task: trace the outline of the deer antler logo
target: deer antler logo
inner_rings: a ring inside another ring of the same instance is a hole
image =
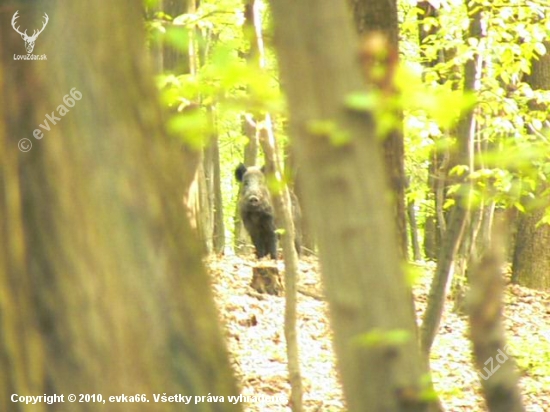
[[[19,33],[25,42],[25,46],[28,54],[32,53],[36,40],[39,34],[43,31],[47,24],[49,20],[48,14],[44,13],[44,17],[45,21],[44,20],[43,27],[39,30],[34,30],[33,35],[29,37],[26,32],[22,33],[19,29],[20,28],[15,26],[16,20],[19,16],[18,15],[18,11],[16,11],[12,19],[12,26],[17,33]]]

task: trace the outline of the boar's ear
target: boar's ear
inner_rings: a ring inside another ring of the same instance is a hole
[[[247,170],[246,166],[242,163],[240,163],[236,169],[235,172],[235,176],[237,181],[242,182],[242,179]]]

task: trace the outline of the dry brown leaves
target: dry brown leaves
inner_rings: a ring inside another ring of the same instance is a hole
[[[224,328],[233,366],[241,385],[243,396],[278,396],[286,401],[290,390],[287,375],[284,330],[284,298],[257,294],[249,286],[254,261],[231,256],[220,259],[210,258],[208,262],[216,300]],[[310,296],[322,296],[322,291],[317,262],[313,259],[301,259],[299,289],[306,293],[298,293],[298,322],[301,368],[304,392],[305,411],[345,411],[341,388],[335,368],[326,302]],[[466,318],[451,312],[452,304],[449,300],[432,352],[431,367],[436,389],[446,410],[453,412],[486,410],[480,388],[479,379],[472,366]],[[550,340],[550,295],[509,284],[505,296],[505,323],[507,335],[514,356],[522,356],[512,349],[522,347],[523,342]],[[520,371],[525,406],[528,412],[550,412],[550,378],[528,368]],[[245,411],[291,411],[284,401],[272,403],[247,403]],[[419,318],[424,309],[429,283],[429,278],[415,286],[415,299]],[[279,270],[284,271],[283,263],[279,261]]]

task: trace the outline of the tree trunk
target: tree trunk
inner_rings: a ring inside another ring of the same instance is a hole
[[[258,138],[256,131],[256,127],[252,120],[248,121],[243,116],[243,134],[250,139],[244,148],[244,158],[243,163],[248,166],[256,165],[257,161],[259,145]],[[237,254],[249,254],[252,249],[248,245],[250,244],[250,240],[242,222],[239,210],[238,200],[236,203],[234,217],[234,249]],[[236,198],[239,199],[241,195],[242,186],[239,184],[239,191]]]
[[[196,210],[195,208],[197,228],[200,239],[204,245],[208,254],[214,251],[213,239],[214,225],[214,217],[213,213],[214,203],[213,171],[214,169],[212,148],[208,146],[210,142],[204,141],[202,148],[202,161],[195,176],[198,181],[194,182],[196,190],[194,194],[198,197],[195,200]],[[200,35],[197,27],[195,26],[188,29],[188,51],[189,73],[193,76],[197,76],[201,64],[198,42]],[[196,14],[198,5],[198,0],[186,0],[183,4],[187,5],[186,12],[190,15]],[[213,128],[212,108],[208,107],[211,125]],[[194,103],[200,105],[200,100]],[[178,7],[175,3],[173,7]]]
[[[205,248],[208,255],[213,251],[212,235],[213,231],[213,223],[211,209],[211,200],[208,182],[210,178],[211,160],[207,149],[203,148],[203,154],[202,162],[199,164],[196,176],[197,179],[196,184],[196,207],[195,211],[196,215],[197,231],[201,242]]]
[[[546,224],[538,225],[545,212],[542,210],[536,210],[520,217],[515,242],[515,249],[513,259],[513,266],[512,270],[513,274],[512,281],[526,287],[542,290],[550,290],[550,249],[548,246],[550,243],[550,226]]]
[[[303,204],[302,197],[303,199],[302,189],[300,185],[300,181],[297,177],[300,172],[300,168],[297,162],[294,154],[289,145],[286,147],[285,160],[285,172],[288,181],[292,182],[292,190],[295,195],[299,205]],[[299,226],[295,228],[300,232],[301,244],[301,256],[308,256],[315,255],[316,251],[316,242],[314,233],[312,231],[310,223],[307,220],[307,214],[301,216],[300,222],[293,222]],[[285,125],[286,134],[288,134],[288,126]]]
[[[516,370],[516,364],[506,350],[506,345],[502,320],[502,299],[504,286],[502,270],[503,262],[503,248],[493,241],[479,262],[472,270],[471,279],[471,289],[469,294],[467,307],[469,316],[471,340],[473,344],[475,365],[481,378],[481,383],[489,412],[523,412],[525,409],[522,403],[521,394],[519,387],[519,377]],[[506,238],[501,232],[500,237]]]
[[[244,57],[249,64],[254,64],[258,59],[259,54],[255,31],[255,8],[256,0],[246,0],[244,6],[244,15],[243,34],[249,48]],[[257,161],[259,146],[255,123],[251,115],[246,115],[242,117],[242,132],[249,140],[244,149],[243,163],[247,166],[255,166]],[[248,254],[247,244],[250,243],[240,216],[238,202],[236,202],[234,217],[234,249],[237,254]],[[239,189],[238,198],[240,198],[241,190],[240,184]]]
[[[260,141],[266,157],[267,164],[271,166],[270,173],[281,188],[272,196],[275,213],[283,231],[281,237],[285,267],[285,337],[287,350],[289,379],[291,386],[291,393],[290,402],[293,412],[301,412],[303,408],[303,392],[299,359],[299,352],[297,328],[297,300],[298,256],[295,246],[295,232],[294,221],[291,211],[290,193],[287,186],[283,183],[282,164],[279,158],[270,115],[267,115],[265,125],[260,131]]]
[[[437,148],[431,152],[427,183],[430,190],[428,198],[433,207],[427,208],[424,230],[424,251],[426,258],[435,261],[439,252],[442,236],[446,229],[446,222],[443,208],[445,193],[445,183],[448,170],[448,155]],[[428,25],[427,30],[423,22],[427,19],[437,19],[438,11],[435,6],[428,1],[418,1],[417,6],[418,11],[419,43],[423,65],[428,68],[433,67],[438,63],[444,60],[441,53],[435,56],[428,55],[424,51],[423,46],[430,37],[435,37],[438,29],[436,25]]]
[[[435,213],[429,212],[426,213],[426,219],[424,225],[424,240],[423,245],[424,249],[424,253],[427,260],[436,261],[437,259],[437,254],[440,244],[440,240],[439,231],[437,225]]]
[[[415,335],[415,319],[409,303],[412,299],[403,274],[393,217],[387,203],[384,167],[371,116],[347,108],[344,104],[346,97],[365,88],[358,64],[358,44],[345,3],[329,0],[279,0],[271,2],[282,81],[288,95],[290,114],[290,128],[297,160],[302,168],[299,176],[304,188],[304,213],[308,214],[318,236],[322,273],[331,313],[335,347],[349,410],[420,411],[427,410],[426,400],[421,398],[423,368]],[[397,330],[405,331],[409,339],[400,343],[392,343],[391,334]],[[345,130],[345,141],[336,146],[332,142],[333,134]],[[379,345],[365,343],[373,338],[378,339]]]
[[[294,227],[296,208],[292,211],[290,192],[283,179],[283,164],[274,134],[272,119],[270,114],[266,114],[261,128],[257,124],[258,140],[264,152],[266,163],[268,180],[270,176],[276,189],[273,194],[272,198],[277,224],[282,226],[283,232],[280,236],[282,245],[285,268],[285,335],[289,377],[291,389],[289,404],[294,412],[303,412],[303,391],[299,357],[299,350],[297,328],[297,299],[298,259],[298,250],[295,233],[299,228]],[[251,47],[257,52],[257,64],[260,69],[265,69],[266,53],[264,46],[262,20],[259,7],[260,2],[252,1],[252,20],[255,34],[252,38],[255,46]],[[299,205],[294,207],[299,209]]]
[[[178,142],[164,135],[151,72],[146,64],[141,8],[131,1],[96,1],[92,7],[81,2],[52,3],[47,10],[51,20],[36,45],[49,59],[40,62],[16,61],[12,55],[21,53],[22,39],[8,24],[0,25],[0,94],[4,103],[0,121],[0,170],[2,189],[0,193],[0,331],[0,411],[28,411],[24,404],[10,402],[11,395],[70,394],[103,394],[103,399],[120,394],[144,394],[153,406],[153,394],[218,395],[237,395],[205,270],[201,262],[202,251],[183,214],[181,178],[183,172]],[[8,21],[16,10],[39,21],[44,10],[21,1],[0,9],[2,21]],[[230,403],[202,402],[193,408],[198,411],[236,411],[242,408]],[[76,402],[69,407],[73,411],[96,411],[94,404]],[[19,139],[28,139],[34,146],[25,154],[17,149]],[[35,410],[67,410],[62,404],[42,405]],[[181,410],[181,403],[167,403],[162,410]],[[32,137],[35,128],[43,132],[41,141]]]
[[[550,224],[539,224],[540,220],[544,214],[542,208],[548,207],[548,201],[538,205],[536,209],[520,216],[518,220],[518,228],[515,240],[515,245],[513,261],[513,280],[521,285],[540,290],[550,290],[550,251],[548,247],[548,241],[550,237]],[[533,90],[550,90],[550,46],[550,42],[545,42],[547,53],[532,61],[532,68],[531,75],[527,77],[526,82],[530,84]],[[538,110],[546,113],[547,120],[550,120],[548,113],[548,105],[539,104],[532,102],[530,106],[533,110]],[[542,185],[538,190],[539,194],[546,193],[549,185]]]
[[[184,73],[191,73],[193,61],[189,59],[189,53],[186,53],[182,45],[177,45],[169,41],[163,41],[163,71],[166,72],[178,75]],[[194,5],[189,3],[195,0],[160,0],[162,11],[173,18],[188,12]],[[167,26],[167,31],[175,31],[182,32],[186,31],[186,28],[169,23]]]
[[[210,149],[212,153],[212,186],[213,199],[212,203],[213,221],[213,252],[217,254],[223,254],[225,247],[225,232],[223,200],[221,182],[221,170],[219,144],[219,137],[217,132],[215,132],[210,141]],[[209,109],[212,111],[215,109],[211,108]]]
[[[407,205],[407,212],[409,224],[410,231],[411,245],[412,254],[414,261],[422,261],[422,256],[419,239],[418,238],[418,227],[416,215],[416,206],[414,201],[409,201]]]
[[[436,270],[430,289],[426,310],[423,319],[421,330],[421,345],[424,355],[428,358],[433,342],[437,333],[443,312],[447,288],[453,269],[453,264],[456,258],[463,232],[469,217],[469,198],[468,193],[471,185],[464,176],[462,182],[463,187],[462,194],[457,194],[451,213],[447,229],[443,237],[442,246],[439,252]],[[476,128],[474,112],[471,110],[460,119],[457,129],[457,164],[465,164],[469,166],[469,170],[473,171],[473,141]],[[476,55],[465,63],[464,86],[465,91],[476,90],[476,79],[479,72],[479,56]],[[479,38],[481,34],[481,12],[478,8],[471,16],[469,31],[469,36]]]
[[[349,0],[352,6],[356,29],[367,39],[373,35],[382,34],[385,38],[387,43],[386,51],[387,55],[382,64],[386,71],[384,83],[378,86],[389,100],[394,99],[397,92],[393,84],[395,71],[398,63],[399,47],[399,34],[397,4],[396,0]],[[392,201],[397,231],[396,235],[403,259],[407,258],[408,251],[407,220],[406,216],[405,197],[406,180],[404,166],[404,147],[402,117],[402,113],[394,112],[394,117],[396,123],[385,137],[383,145],[386,175],[393,195]]]

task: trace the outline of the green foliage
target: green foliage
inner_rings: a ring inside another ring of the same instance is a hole
[[[401,106],[409,115],[416,116],[414,115],[426,116],[431,119],[442,129],[448,129],[455,125],[458,119],[463,113],[472,108],[476,101],[476,96],[472,94],[454,90],[450,88],[449,84],[440,85],[434,84],[427,86],[422,80],[420,76],[411,69],[406,66],[402,66],[396,78],[396,83],[401,93]]]
[[[179,16],[171,16],[161,12],[150,13],[146,25],[149,35],[149,46],[157,48],[170,45],[181,51],[182,60],[189,59],[189,67],[186,73],[162,73],[157,76],[157,83],[163,104],[169,108],[170,115],[167,121],[167,129],[191,147],[199,150],[207,144],[212,135],[218,135],[220,149],[223,202],[227,228],[232,228],[237,192],[233,172],[235,167],[242,159],[243,146],[249,141],[242,132],[244,116],[254,115],[256,121],[268,112],[275,115],[275,124],[280,142],[285,141],[282,126],[286,112],[285,102],[281,94],[275,60],[271,51],[267,50],[264,67],[260,67],[258,60],[250,57],[250,42],[244,30],[243,3],[239,0],[203,0],[194,13],[185,13]],[[147,7],[151,10],[160,5],[146,3]],[[264,4],[263,15],[265,19],[266,13]]]
[[[370,113],[375,121],[378,135],[384,137],[402,122],[405,134],[406,168],[408,183],[407,200],[416,204],[420,226],[426,213],[433,208],[433,196],[428,186],[430,166],[435,155],[451,158],[456,150],[455,128],[460,117],[472,110],[477,124],[474,167],[452,164],[451,177],[465,178],[472,188],[468,200],[475,206],[492,199],[500,207],[514,206],[523,211],[544,191],[550,175],[548,117],[550,91],[533,89],[525,80],[531,72],[531,62],[547,52],[545,43],[550,33],[549,18],[544,6],[535,4],[525,7],[518,1],[473,1],[467,5],[472,10],[482,7],[484,33],[479,39],[469,36],[470,17],[464,1],[448,1],[437,10],[437,17],[424,18],[422,26],[426,30],[434,29],[419,45],[419,15],[415,0],[399,2],[401,62],[394,79],[398,97],[389,97],[378,91],[358,92],[349,95],[343,103],[348,109]],[[226,214],[232,214],[234,192],[232,173],[235,164],[241,160],[243,144],[247,141],[242,131],[242,117],[247,114],[260,118],[267,112],[274,114],[277,136],[285,138],[286,106],[281,92],[274,54],[270,46],[270,20],[266,4],[261,4],[267,51],[261,68],[257,56],[251,56],[250,30],[244,27],[243,3],[236,0],[202,1],[195,12],[172,17],[161,12],[152,13],[146,23],[151,47],[172,43],[188,56],[191,44],[195,52],[196,68],[186,74],[163,73],[157,77],[162,100],[174,116],[168,120],[167,127],[193,147],[202,147],[215,132],[220,137],[224,195],[229,197]],[[332,119],[319,119],[308,124],[309,132],[338,146],[348,144],[350,136]],[[463,92],[464,65],[470,58],[479,58],[481,73],[474,92]],[[160,5],[153,0],[145,0],[146,8],[151,11]],[[461,191],[460,185],[447,187],[447,195]],[[455,202],[448,196],[446,208]],[[403,120],[395,113],[404,112]],[[211,108],[215,115],[209,114],[207,107]]]
[[[464,1],[452,1],[437,9],[437,17],[424,18],[422,28],[429,33],[422,44],[418,46],[419,30],[418,20],[419,12],[414,2],[401,2],[400,14],[402,40],[401,45],[403,68],[396,78],[403,94],[405,112],[406,166],[410,182],[408,198],[416,201],[421,207],[421,223],[424,211],[433,209],[433,200],[425,185],[428,166],[435,153],[453,157],[454,146],[453,125],[460,114],[473,107],[477,127],[474,168],[464,165],[453,165],[450,175],[466,177],[472,186],[469,200],[474,207],[490,200],[502,207],[513,206],[523,211],[528,203],[530,208],[546,187],[550,170],[548,137],[550,92],[546,90],[532,90],[525,77],[531,73],[531,62],[546,52],[545,42],[550,34],[549,17],[545,6],[533,4],[529,7],[518,1],[474,1],[468,3],[470,10],[481,9],[484,30],[480,38],[467,37],[470,20]],[[464,65],[467,59],[479,57],[481,72],[474,94],[463,94]],[[447,196],[460,190],[460,185],[448,187]],[[444,207],[450,207],[455,201],[448,196]]]
[[[209,136],[212,131],[212,126],[203,110],[195,110],[189,113],[177,114],[169,118],[167,125],[167,129],[171,134],[183,136],[186,142],[195,150],[200,150],[205,142],[207,136]]]

